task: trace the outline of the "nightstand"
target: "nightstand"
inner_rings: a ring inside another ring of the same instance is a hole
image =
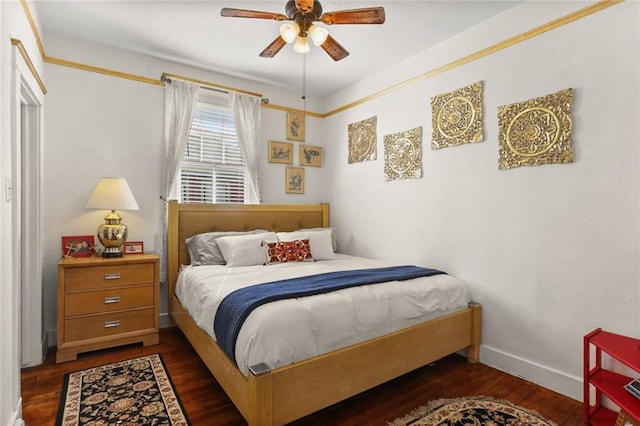
[[[58,262],[58,294],[57,347],[56,362],[63,362],[77,359],[77,353],[140,342],[145,346],[159,343],[159,257],[151,254],[142,254],[111,258],[94,257],[88,258],[65,258]]]

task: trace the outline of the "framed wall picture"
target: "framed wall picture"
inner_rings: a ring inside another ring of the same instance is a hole
[[[81,236],[61,236],[62,253],[62,257],[70,258],[89,257],[95,254],[94,239],[93,235],[85,235]]]
[[[299,146],[299,165],[304,166],[319,167],[323,166],[322,165],[323,148],[318,146],[303,145],[303,144]]]
[[[292,194],[304,194],[305,169],[301,167],[286,167],[285,186],[285,192]]]
[[[286,137],[288,140],[305,141],[305,115],[302,113],[287,112],[286,133]]]
[[[269,150],[268,161],[272,163],[293,164],[293,156],[294,148],[293,143],[273,141],[269,141]]]
[[[130,254],[144,254],[144,243],[141,241],[127,241],[124,245],[124,253],[125,255]]]

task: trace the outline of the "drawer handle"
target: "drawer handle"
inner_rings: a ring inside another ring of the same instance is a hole
[[[104,274],[104,279],[107,280],[111,280],[120,279],[120,273],[110,273],[108,274]]]
[[[115,296],[113,297],[107,297],[104,299],[104,303],[107,304],[119,303],[120,302],[120,298],[119,296]]]
[[[108,321],[104,323],[104,328],[109,328],[118,327],[120,324],[119,320],[116,320],[112,321]]]

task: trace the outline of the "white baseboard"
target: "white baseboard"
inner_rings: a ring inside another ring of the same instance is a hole
[[[57,346],[57,329],[51,329],[46,331],[48,347],[53,347]]]
[[[22,353],[21,363],[20,368],[31,367],[39,365],[43,363],[46,358],[48,350],[49,344],[48,337],[48,333],[49,332],[45,331],[42,336],[41,340],[38,354]]]
[[[22,398],[19,398],[18,403],[18,404],[15,410],[12,414],[10,419],[8,425],[15,426],[25,426],[25,423],[22,418]]]
[[[161,330],[162,328],[175,327],[176,323],[173,321],[168,313],[161,313],[159,318],[160,320],[160,326]]]
[[[46,359],[48,352],[49,346],[49,331],[45,331],[43,336],[42,339],[41,345],[42,351],[42,359],[43,361]]]
[[[544,387],[581,402],[583,398],[583,384],[582,377],[570,376],[562,372],[553,369],[496,349],[481,344],[480,353],[480,362],[497,369]]]

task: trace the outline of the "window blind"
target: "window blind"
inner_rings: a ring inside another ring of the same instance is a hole
[[[181,203],[244,203],[246,171],[236,133],[232,112],[226,94],[221,94],[205,90],[199,96],[183,157],[181,169]]]

